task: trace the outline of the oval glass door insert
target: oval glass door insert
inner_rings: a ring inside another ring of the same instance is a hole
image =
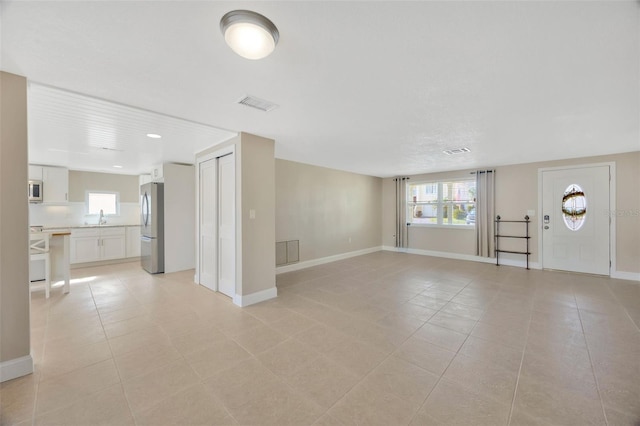
[[[564,223],[570,231],[577,231],[583,226],[586,218],[587,208],[587,201],[584,192],[580,186],[576,184],[571,184],[564,192],[562,200],[562,210]]]

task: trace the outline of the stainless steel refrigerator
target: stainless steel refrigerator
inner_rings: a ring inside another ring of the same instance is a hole
[[[164,272],[164,183],[151,182],[141,186],[141,265],[147,272],[155,274]]]

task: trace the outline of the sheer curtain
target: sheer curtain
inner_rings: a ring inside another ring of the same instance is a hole
[[[495,243],[494,222],[495,218],[495,205],[494,201],[495,187],[495,170],[478,170],[476,173],[476,255],[491,258],[495,257],[494,245]]]

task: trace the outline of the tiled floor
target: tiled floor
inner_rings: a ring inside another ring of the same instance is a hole
[[[72,271],[75,278],[70,295],[55,289],[47,302],[40,291],[32,294],[32,337],[36,374],[1,384],[1,424],[118,425],[213,425],[217,424],[332,425],[638,425],[640,413],[640,284],[567,273],[537,271],[395,253],[381,252],[278,276],[278,299],[240,310],[229,299],[191,283],[193,272],[149,276],[134,263]]]

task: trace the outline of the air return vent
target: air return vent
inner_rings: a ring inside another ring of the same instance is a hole
[[[250,95],[247,95],[239,100],[238,103],[240,104],[266,112],[276,109],[279,106],[267,100],[260,99]]]
[[[454,155],[458,154],[469,153],[470,151],[470,149],[466,148],[457,148],[448,150],[444,150],[443,153],[447,155]]]

